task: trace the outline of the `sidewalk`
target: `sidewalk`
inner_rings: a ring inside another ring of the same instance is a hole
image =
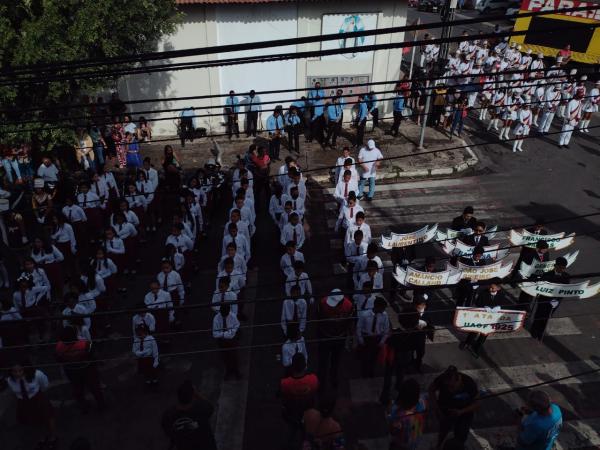
[[[402,158],[384,161],[377,175],[379,179],[409,179],[436,176],[446,176],[462,172],[478,164],[478,159],[469,148],[455,148],[466,145],[465,140],[455,137],[451,142],[446,134],[430,127],[425,129],[424,150],[417,150],[421,127],[410,121],[405,121],[401,124],[399,137],[395,138],[386,134],[379,128],[365,133],[365,143],[370,139],[374,139],[385,158]],[[298,159],[302,169],[311,171],[309,175],[317,183],[327,183],[329,179],[329,171],[325,169],[334,165],[341,154],[341,148],[346,145],[352,146],[350,140],[354,138],[354,129],[345,129],[337,143],[337,152],[330,149],[323,150],[318,143],[304,143],[304,137],[300,138],[301,154],[291,153],[287,150],[287,139],[282,144],[280,157],[282,161],[273,161],[271,173],[276,173],[279,167],[283,164],[283,159],[290,154]],[[145,144],[141,146],[143,156],[150,156],[156,168],[160,165],[164,144],[172,144],[182,160],[183,167],[202,167],[208,159],[213,157],[210,151],[213,145],[206,137],[185,145],[185,149],[180,147],[178,139],[174,137],[173,142],[164,142]],[[227,138],[216,139],[222,150],[222,165],[225,170],[234,166],[238,155],[243,155],[253,140],[242,135],[239,139],[234,137],[230,142]],[[256,139],[257,144],[269,147],[264,133]],[[445,149],[449,150],[431,154],[427,152]],[[358,155],[356,149],[352,155]],[[370,130],[371,122],[366,127]],[[384,127],[389,129],[389,122]]]

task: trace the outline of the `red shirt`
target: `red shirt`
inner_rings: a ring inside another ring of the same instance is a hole
[[[571,58],[572,54],[572,52],[571,50],[561,49],[558,54],[560,54],[558,55],[564,58],[562,59],[567,59]]]
[[[262,158],[253,154],[252,156],[251,154],[251,161],[260,169],[266,169],[268,166],[270,162],[270,158],[267,154],[263,155],[263,157]]]
[[[319,314],[319,319],[326,319],[319,323],[320,334],[324,337],[332,337],[345,336],[348,331],[349,321],[352,314],[353,305],[351,301],[346,297],[334,307],[327,304],[327,297],[325,297],[320,301]]]
[[[317,375],[308,373],[300,377],[296,377],[292,376],[282,379],[280,385],[280,390],[284,404],[289,411],[300,414],[311,407],[313,407],[316,400],[317,393],[319,386]]]

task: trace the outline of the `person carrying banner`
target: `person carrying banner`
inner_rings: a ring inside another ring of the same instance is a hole
[[[536,306],[530,332],[532,337],[540,341],[543,339],[548,321],[557,309],[560,304],[561,298],[541,297],[537,297],[536,302]],[[563,257],[558,257],[555,262],[554,269],[542,275],[541,280],[544,281],[559,284],[570,284],[570,275],[566,272],[567,260]]]
[[[506,304],[507,300],[501,285],[501,280],[498,278],[492,278],[490,282],[488,289],[481,291],[478,295],[475,301],[475,307],[489,309],[501,308]],[[479,354],[484,343],[487,338],[487,335],[476,333],[468,333],[466,340],[459,344],[459,348],[463,351],[466,347],[475,358],[479,358]]]
[[[477,285],[471,285],[471,279],[461,279],[458,284],[455,294],[456,307],[470,306],[472,301],[474,290],[477,289]],[[484,251],[483,247],[478,246],[473,249],[472,255],[468,256],[464,256],[459,259],[460,263],[470,266],[483,266],[487,264],[483,257]]]

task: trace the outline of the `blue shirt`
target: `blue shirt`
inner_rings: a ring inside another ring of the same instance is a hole
[[[297,125],[301,123],[301,121],[300,117],[296,114],[287,114],[286,117],[286,121],[287,125],[293,126]]]
[[[522,428],[519,433],[516,450],[552,450],[553,447],[562,426],[562,414],[560,408],[555,404],[551,404],[551,414],[546,416],[539,415],[536,411],[524,417],[521,424]]]
[[[372,112],[376,107],[377,109],[377,99],[376,95],[372,94],[374,95],[368,95],[365,97],[365,101],[366,100],[369,112]]]
[[[303,113],[304,111],[305,106],[306,106],[304,101],[300,100],[295,100],[297,101],[292,102],[291,106],[293,106],[297,108],[300,113]]]
[[[187,117],[191,117],[192,119],[192,125],[195,129],[196,127],[196,125],[195,111],[190,108],[187,108],[181,112],[180,115],[181,118]]]
[[[405,100],[404,101],[404,96],[398,95],[393,101],[393,110],[396,112],[402,112],[404,108],[404,104]]]
[[[259,96],[255,95],[252,99],[250,96],[246,97],[247,107],[247,111],[260,112],[261,110],[261,105],[259,104],[261,101]]]
[[[316,97],[320,97],[321,100],[325,97],[325,93],[323,89],[319,89],[313,88],[308,91],[307,100],[308,98],[310,105],[314,105],[316,101]]]
[[[284,124],[283,119],[281,115],[277,116],[271,115],[267,120],[266,125],[267,131],[271,133],[275,132],[278,128],[283,134]]]
[[[368,114],[368,110],[367,105],[365,101],[363,101],[359,103],[358,116],[358,120],[359,122],[367,119]]]
[[[341,96],[337,96],[337,101],[342,111],[345,107],[346,103],[346,98]]]
[[[313,103],[314,107],[314,115],[312,119],[313,121],[320,116],[322,116],[324,112],[324,103],[323,99],[319,99],[321,100],[317,100]]]
[[[336,103],[337,104],[332,104],[328,105],[327,110],[328,117],[329,121],[336,121],[340,118],[342,110],[341,109],[340,105]]]
[[[226,102],[226,106],[231,107],[232,111],[235,113],[239,113],[239,101],[237,97],[233,97],[229,96],[231,97],[227,97]]]

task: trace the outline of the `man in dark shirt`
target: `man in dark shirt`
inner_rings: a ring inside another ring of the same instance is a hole
[[[534,316],[532,325],[530,330],[532,337],[541,341],[544,335],[548,321],[560,305],[560,298],[544,297],[537,297],[537,305]],[[567,260],[563,257],[558,257],[555,262],[555,266],[553,270],[543,274],[540,280],[558,284],[570,284],[570,275],[566,272]]]
[[[166,411],[163,416],[161,424],[166,435],[170,438],[172,447],[177,450],[216,450],[216,444],[213,432],[210,425],[210,418],[214,411],[214,407],[205,399],[200,394],[190,380],[186,380],[177,390],[178,402],[176,406]]]
[[[480,292],[475,301],[475,306],[479,308],[493,308],[498,306],[502,308],[506,303],[506,297],[501,286],[501,280],[498,278],[494,278],[489,282],[491,283],[488,288]],[[460,344],[460,350],[467,348],[477,358],[479,357],[479,353],[487,337],[486,335],[478,333],[468,333],[466,340]]]
[[[455,296],[456,306],[471,306],[474,293],[474,289],[477,286],[471,285],[471,279],[461,279],[457,285]],[[484,251],[483,247],[475,247],[471,256],[464,256],[459,258],[459,261],[463,264],[470,266],[483,266],[487,264],[483,257]]]
[[[477,222],[476,218],[473,216],[474,210],[472,206],[466,206],[461,216],[454,218],[452,222],[451,229],[458,231],[468,228],[474,229]]]
[[[475,224],[474,233],[460,240],[466,244],[472,246],[484,246],[484,247],[489,245],[489,241],[488,237],[484,234],[486,229],[486,224],[480,221]]]
[[[430,410],[437,413],[440,423],[438,439],[438,449],[449,432],[453,429],[455,439],[463,443],[467,440],[476,409],[479,407],[479,391],[476,383],[472,378],[458,371],[455,366],[451,366],[433,381],[429,388],[429,394]]]

